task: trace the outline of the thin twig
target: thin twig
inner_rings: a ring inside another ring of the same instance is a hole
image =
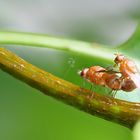
[[[31,86],[41,91],[46,95],[47,95],[51,96],[55,98],[79,109],[110,121],[116,122],[130,128],[132,128],[136,121],[139,119],[140,115],[140,104],[138,103],[134,103],[116,99],[98,94],[82,88],[71,83],[67,81],[61,79],[30,64],[14,54],[3,48],[0,48],[0,68],[4,71],[8,73]]]

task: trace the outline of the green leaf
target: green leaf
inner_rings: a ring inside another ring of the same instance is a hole
[[[137,27],[134,33],[133,34],[125,43],[118,47],[119,51],[120,51],[131,56],[132,57],[137,58],[135,59],[140,59],[140,53],[139,55],[140,49],[140,22],[137,26]]]
[[[125,55],[129,58],[133,60],[136,64],[139,71],[140,69],[140,25],[139,23],[134,33],[125,43],[120,46],[116,47],[118,48],[118,52],[120,52]],[[140,89],[137,89],[132,92],[128,93],[125,94],[125,91],[123,95],[123,92],[120,92],[120,95],[116,96],[119,98],[124,99],[130,101],[136,102],[140,102]]]
[[[139,23],[135,32],[130,39],[120,46],[114,48],[109,46],[107,46],[100,44],[94,43],[90,43],[82,41],[71,40],[62,38],[52,37],[45,35],[28,33],[12,32],[0,32],[0,44],[18,45],[31,46],[39,47],[48,48],[59,50],[67,52],[67,55],[73,58],[75,58],[76,62],[76,67],[73,68],[73,71],[71,71],[71,75],[72,75],[76,78],[72,80],[75,83],[81,84],[82,83],[82,79],[80,77],[77,73],[78,70],[83,68],[85,67],[89,67],[92,65],[98,65],[106,67],[109,66],[113,65],[114,53],[121,53],[125,55],[127,57],[133,60],[136,64],[139,70],[140,68],[140,54],[139,56],[140,48],[140,25]],[[138,102],[140,102],[140,100],[139,89],[137,89],[132,92],[127,93],[129,92],[118,91],[116,97],[117,98],[129,101]],[[96,86],[95,86],[94,90],[95,90],[99,93],[108,93],[108,89]],[[64,71],[63,67],[61,70]],[[89,85],[86,87],[89,88]]]
[[[140,121],[138,121],[135,126],[133,132],[133,140],[140,140]]]

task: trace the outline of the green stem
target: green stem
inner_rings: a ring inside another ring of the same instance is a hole
[[[29,33],[11,32],[0,32],[0,44],[21,45],[34,46],[39,47],[43,47],[55,49],[72,52],[85,55],[89,57],[89,56],[98,58],[106,60],[111,62],[114,54],[116,51],[116,49],[110,49],[107,47],[103,45],[101,45],[94,43],[90,43],[81,41],[71,40],[68,39],[51,37],[46,35],[37,34]]]
[[[138,103],[133,103],[116,99],[98,94],[82,88],[71,83],[61,79],[30,64],[25,61],[19,57],[3,48],[0,48],[0,68],[4,71],[19,79],[24,82],[33,87],[41,91],[46,95],[51,96],[57,99],[86,112],[90,113],[90,114],[98,116],[111,121],[116,122],[130,128],[132,128],[135,123],[140,117],[140,104]]]
[[[140,140],[140,120],[138,120],[138,121],[135,125],[133,131],[133,140]]]

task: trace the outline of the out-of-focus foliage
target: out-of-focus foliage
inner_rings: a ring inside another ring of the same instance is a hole
[[[1,72],[1,77],[0,81],[1,85],[0,104],[0,108],[1,112],[0,121],[1,124],[0,129],[0,139],[10,140],[27,139],[33,140],[42,139],[40,140],[46,139],[53,140],[78,139],[82,140],[89,139],[96,139],[119,140],[123,139],[131,140],[131,131],[124,127],[86,114],[62,103],[60,103],[42,94],[38,91],[15,79],[3,72]],[[93,64],[92,60],[87,59],[84,57],[76,56],[62,52],[46,49],[39,49],[35,48],[31,49],[22,47],[16,48],[12,46],[8,48],[20,56],[27,60],[33,64],[50,72],[60,77],[70,81],[74,83],[88,88],[88,85],[83,85],[83,81],[77,74],[78,69]],[[74,65],[70,65],[69,61],[75,61]],[[99,62],[94,62],[95,65]]]
[[[61,0],[41,0],[37,1],[31,0],[13,0],[15,1],[7,0],[0,0],[0,7],[1,10],[0,15],[0,28],[7,30],[22,31],[42,33],[62,36],[72,38],[80,39],[89,41],[115,45],[124,41],[128,38],[134,30],[136,25],[136,21],[133,17],[135,13],[139,13],[140,0],[116,0],[118,1],[112,0],[103,1],[101,0],[73,0],[69,1]]]
[[[23,1],[19,0],[0,0],[0,6],[1,10],[0,15],[0,29],[5,30],[26,31],[59,35],[72,38],[84,40],[93,41],[109,44],[117,44],[127,39],[134,30],[137,22],[132,18],[131,14],[140,4],[138,0],[113,1],[111,0],[107,1],[95,0],[96,1],[88,0],[83,1],[77,0],[78,1],[52,0],[39,0],[41,1],[27,0]],[[124,127],[86,114],[71,107],[58,102],[53,99],[42,94],[38,91],[15,79],[0,70],[0,125],[0,140],[42,140],[46,139],[51,140],[84,140],[86,139],[91,140],[95,139],[100,140],[132,140],[131,131]],[[99,63],[85,57],[78,56],[48,49],[27,48],[11,46],[8,48],[31,63],[52,73],[60,77],[87,88],[90,86],[86,83],[86,86],[77,74],[77,71],[82,68],[97,64]],[[72,66],[70,61],[75,61]],[[138,9],[135,13],[139,13]],[[125,93],[123,96],[126,97]]]
[[[140,132],[139,134],[140,130],[140,122],[138,121],[134,128],[133,132],[133,136],[134,140],[139,140],[140,138]]]

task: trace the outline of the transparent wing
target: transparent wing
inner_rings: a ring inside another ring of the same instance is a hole
[[[109,66],[105,68],[104,72],[106,72],[110,74],[119,73],[121,72],[115,67],[113,66]]]
[[[131,74],[129,75],[131,79],[132,79],[135,84],[137,88],[140,88],[140,74],[138,73],[134,73],[136,74]]]

